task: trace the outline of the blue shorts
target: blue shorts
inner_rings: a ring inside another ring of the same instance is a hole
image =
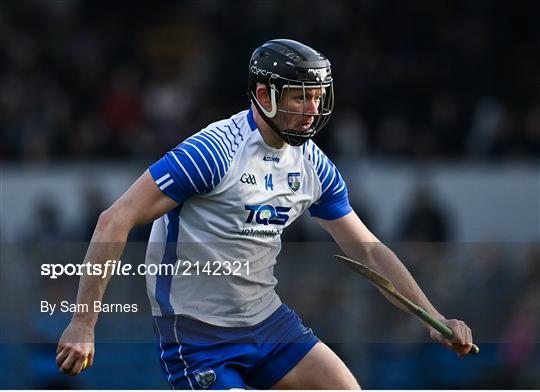
[[[246,388],[269,389],[289,372],[311,349],[319,341],[310,328],[305,327],[296,313],[283,304],[272,315],[262,322],[254,326],[233,328],[212,325],[184,316],[154,317],[154,330],[158,346],[158,353],[162,369],[169,384],[173,389],[217,389]]]

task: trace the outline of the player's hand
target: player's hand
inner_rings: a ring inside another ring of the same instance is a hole
[[[56,362],[61,372],[73,376],[78,374],[93,365],[94,351],[94,329],[86,324],[72,320],[63,333],[59,341],[56,353]]]
[[[442,344],[456,353],[460,358],[470,353],[473,344],[472,331],[463,321],[454,319],[449,320],[445,319],[440,321],[450,328],[451,328],[454,334],[451,340],[444,338],[439,332],[432,328],[430,328],[430,335],[432,339]]]

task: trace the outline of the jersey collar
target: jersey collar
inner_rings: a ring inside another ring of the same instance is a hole
[[[253,115],[252,109],[250,108],[247,114],[247,120],[251,129],[251,131],[253,131],[257,129],[257,126],[255,121]]]

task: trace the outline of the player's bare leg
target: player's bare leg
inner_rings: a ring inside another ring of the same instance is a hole
[[[279,381],[271,389],[361,389],[355,378],[340,358],[327,346],[323,342],[318,342],[298,364],[292,369]]]

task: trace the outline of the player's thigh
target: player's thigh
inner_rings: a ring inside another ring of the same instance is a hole
[[[279,381],[271,388],[276,389],[360,389],[360,386],[352,374],[340,358],[327,346],[323,342],[318,342],[304,357],[304,358]]]

